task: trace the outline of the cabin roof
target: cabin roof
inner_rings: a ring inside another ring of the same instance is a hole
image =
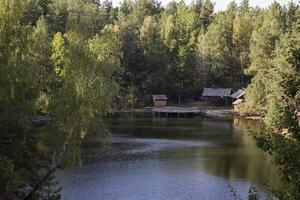
[[[152,97],[154,101],[159,100],[167,100],[168,99],[166,95],[152,95]]]
[[[232,89],[230,88],[204,88],[202,95],[204,97],[230,97]]]
[[[245,91],[241,89],[238,90],[232,94],[231,95],[232,98],[238,99],[242,97],[244,94],[245,96]]]

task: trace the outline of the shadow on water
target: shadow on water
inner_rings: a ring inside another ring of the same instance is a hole
[[[84,160],[86,165],[81,168],[76,168],[65,174],[63,181],[64,186],[63,193],[63,199],[92,199],[98,195],[104,195],[105,199],[197,199],[231,199],[228,184],[233,185],[242,196],[246,196],[250,185],[254,185],[263,191],[267,182],[274,186],[280,186],[280,180],[269,156],[257,147],[251,137],[248,128],[252,131],[259,131],[260,123],[256,121],[193,118],[187,119],[140,117],[129,116],[116,119],[107,119],[106,124],[111,133],[111,142],[110,146],[105,154],[99,152],[97,158],[85,154]],[[81,188],[79,197],[72,196],[72,191]],[[96,147],[93,152],[97,152]]]
[[[132,117],[130,118],[122,118],[117,120],[113,120],[108,123],[112,133],[135,138],[151,138],[172,140],[180,141],[179,147],[175,146],[167,148],[160,149],[161,154],[169,153],[178,157],[190,159],[194,161],[194,167],[217,176],[221,176],[230,179],[235,179],[248,180],[254,183],[262,186],[266,183],[271,183],[271,185],[276,186],[280,184],[280,179],[269,155],[264,152],[257,147],[251,136],[251,131],[260,132],[260,121],[237,119],[232,120],[224,119],[204,119],[196,118],[192,119],[140,118]],[[183,141],[195,141],[198,145],[194,146],[190,143],[189,145],[184,147]],[[196,161],[199,156],[201,159],[200,164]]]

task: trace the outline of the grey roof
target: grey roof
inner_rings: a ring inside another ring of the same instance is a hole
[[[167,100],[168,99],[166,95],[152,95],[152,97],[154,101],[159,100]]]
[[[230,88],[204,88],[204,90],[202,96],[205,97],[230,97],[232,89]]]
[[[238,90],[232,94],[231,95],[232,98],[238,99],[242,97],[245,93],[245,91],[240,89]]]

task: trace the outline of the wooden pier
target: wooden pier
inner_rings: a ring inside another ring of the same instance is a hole
[[[197,116],[202,112],[196,108],[190,107],[164,107],[162,108],[153,108],[152,110],[154,118],[155,117],[166,117],[164,118],[173,117],[182,118],[195,117]]]

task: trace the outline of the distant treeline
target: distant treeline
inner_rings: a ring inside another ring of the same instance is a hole
[[[214,13],[214,2],[207,0],[197,0],[187,6],[183,1],[178,3],[174,2],[169,3],[166,7],[162,7],[160,1],[150,0],[140,0],[136,1],[123,1],[119,7],[113,7],[111,2],[105,1],[99,5],[99,13],[103,23],[100,27],[111,23],[117,25],[119,29],[121,48],[121,67],[122,71],[120,79],[121,95],[124,104],[144,104],[149,102],[149,95],[159,93],[186,96],[200,96],[203,87],[229,87],[236,88],[247,87],[253,77],[261,73],[266,74],[270,60],[276,57],[275,52],[282,44],[285,37],[291,39],[290,34],[297,39],[297,24],[299,20],[299,5],[290,2],[284,7],[275,2],[268,9],[251,8],[247,0],[242,1],[240,5],[231,2],[225,11]],[[262,88],[258,90],[265,96],[266,90]],[[250,96],[257,95],[249,92]],[[253,88],[258,83],[254,83]]]

